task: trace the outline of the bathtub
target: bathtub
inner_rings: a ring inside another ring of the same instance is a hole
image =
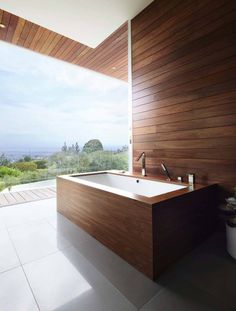
[[[150,278],[155,280],[168,266],[205,239],[214,230],[215,200],[216,185],[190,187],[186,184],[166,181],[131,175],[115,171],[65,175],[57,177],[57,208],[59,212],[96,239]]]
[[[132,177],[124,175],[125,174],[120,175],[107,172],[97,174],[73,176],[75,178],[81,181],[86,181],[90,183],[94,187],[102,189],[102,186],[107,186],[106,190],[114,191],[116,189],[125,191],[130,193],[147,197],[151,197],[160,195],[168,193],[177,190],[182,189],[188,187],[185,185],[181,185],[170,183],[151,180],[136,178],[138,177]]]

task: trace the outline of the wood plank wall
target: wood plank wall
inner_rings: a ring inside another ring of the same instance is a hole
[[[133,131],[134,171],[140,173],[140,164],[135,161],[138,154],[144,150],[147,155],[147,174],[152,175],[161,175],[160,163],[164,162],[174,178],[192,172],[196,174],[196,182],[205,184],[218,182],[223,190],[231,192],[236,185],[236,17],[236,1],[208,0],[159,0],[154,2],[136,17],[132,21],[132,39],[133,109]]]

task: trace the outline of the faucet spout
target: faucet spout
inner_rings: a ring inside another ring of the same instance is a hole
[[[142,176],[146,176],[146,156],[145,152],[143,152],[137,157],[136,161],[139,161],[141,158],[142,168],[142,172],[141,170]]]

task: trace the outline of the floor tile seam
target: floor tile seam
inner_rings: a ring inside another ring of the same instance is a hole
[[[126,300],[134,307],[138,310],[138,307],[133,304],[133,302],[132,302],[118,289],[114,283],[110,280],[99,270],[98,269],[95,265],[90,262],[87,257],[82,254],[78,249],[76,245],[69,243],[71,244],[70,247],[75,249],[75,250],[79,252],[80,256],[84,259],[106,280],[111,287],[115,289],[116,293],[117,292]],[[65,236],[64,234],[60,236],[64,237],[67,241],[68,240]],[[99,243],[101,242],[97,241],[95,241]],[[56,230],[58,229],[53,228]]]
[[[4,220],[4,216],[2,214],[1,218],[2,216],[2,227],[1,225],[0,230],[5,229],[6,229],[6,225]]]
[[[188,283],[194,288],[195,288],[201,292],[208,295],[209,296],[213,298],[213,300],[217,301],[218,302],[223,306],[224,306],[233,310],[236,307],[234,306],[233,306],[229,303],[226,304],[225,301],[223,301],[220,297],[219,299],[219,295],[216,295],[211,292],[208,290],[203,288],[197,284],[194,283],[185,276],[183,276],[183,280],[187,283]]]
[[[88,260],[86,256],[85,256],[78,250],[76,245],[72,244],[71,245],[72,247],[76,249],[83,258],[92,265],[94,269],[100,273],[112,287],[116,289],[122,296],[123,297],[138,310],[140,310],[140,307],[138,307],[123,294],[116,286],[112,281],[107,278],[105,274],[104,274],[93,264]],[[145,303],[141,306],[141,308],[151,300],[159,293],[164,289],[161,289],[160,292],[159,292],[155,294]],[[48,220],[46,220],[54,229],[54,230],[58,231],[57,230]],[[65,234],[61,234],[61,236],[68,240]],[[97,241],[95,241],[99,243],[101,242]],[[139,271],[138,273],[140,273]]]
[[[10,232],[18,228],[19,227],[27,226],[40,225],[42,221],[43,222],[47,224],[46,220],[44,219],[46,218],[41,218],[37,220],[32,220],[28,222],[25,222],[12,226],[5,227],[9,230],[9,233],[12,233]]]
[[[75,245],[71,244],[71,248],[75,249],[83,259],[93,267],[98,274],[102,276],[102,277],[111,287],[116,292],[126,301],[131,305],[137,310],[138,310],[138,307],[133,304],[121,291],[117,288],[113,282],[112,282],[95,266],[80,252],[79,251]]]
[[[22,266],[22,262],[21,261],[15,245],[10,235],[8,228],[6,228],[7,234],[11,244],[14,250],[20,264],[19,266]]]
[[[0,208],[8,207],[13,206],[14,206],[22,204],[29,204],[27,203],[35,202],[43,200],[51,199],[56,198],[56,194],[55,196],[52,196],[44,198],[38,198],[33,200],[22,202],[15,202],[14,204],[10,204],[10,203],[6,205],[1,205]]]
[[[60,234],[61,237],[65,239],[69,244],[69,245],[61,247],[54,251],[42,256],[42,257],[25,262],[22,262],[19,255],[15,244],[11,236],[11,230],[12,226],[11,228],[7,228],[6,229],[10,242],[14,249],[20,264],[17,266],[23,266],[39,260],[48,256],[56,253],[73,246],[72,244],[68,242],[68,241],[65,237]],[[48,221],[47,223],[46,218],[42,218],[42,221],[44,221],[44,224],[48,224]],[[16,226],[13,228],[21,226],[19,225],[20,226]],[[56,231],[55,227],[54,230],[55,231]],[[51,229],[51,226],[50,227]]]
[[[22,264],[22,269],[24,274],[29,287],[34,299],[38,309],[40,311],[40,309],[39,304],[37,300],[34,292],[32,286],[31,288],[30,280],[29,280]]]
[[[45,221],[56,231],[57,231],[57,227],[56,229],[52,224],[53,223],[49,223],[51,222],[47,219],[49,218],[45,218]]]
[[[32,287],[31,286],[30,281],[27,276],[26,272],[24,268],[25,265],[29,264],[47,257],[56,253],[60,252],[62,249],[58,249],[57,251],[51,253],[46,255],[39,258],[26,263],[22,263],[21,259],[20,258],[13,240],[12,239],[8,230],[8,228],[6,228],[9,238],[17,256],[20,264],[18,267],[22,267],[21,268],[25,276],[26,280],[31,292],[36,304],[39,311],[40,311],[39,303],[38,302],[36,298]],[[70,245],[64,248],[62,248],[64,249],[72,246]]]
[[[73,244],[71,244],[71,243],[68,239],[64,233],[59,233],[57,229],[57,227],[56,229],[52,223],[49,223],[51,222],[47,219],[49,218],[45,218],[45,220],[47,223],[48,224],[55,230],[53,231],[56,231],[59,235],[61,237],[67,241],[70,245],[71,246],[72,246],[77,249],[75,245]]]
[[[22,261],[22,267],[24,266],[40,260],[52,255],[57,253],[61,252],[66,249],[72,247],[72,245],[67,245],[69,246],[66,246],[57,250],[54,251],[42,256],[39,258],[28,261],[23,263]]]
[[[154,294],[154,296],[153,296],[145,303],[140,307],[139,308],[137,311],[141,310],[142,308],[151,302],[156,298],[159,297],[166,288],[162,288],[158,293]]]
[[[98,270],[83,256],[79,253],[87,262],[89,262],[97,272],[97,273],[101,275],[112,289],[114,292],[118,293],[124,302],[129,304],[137,311],[138,311],[138,308],[125,296],[105,277],[102,273]],[[33,289],[31,288],[30,279],[29,281],[25,270],[25,266],[29,263],[26,263],[21,266],[23,270],[28,283],[38,307],[39,311],[41,310],[39,306],[36,298],[34,295]],[[53,255],[57,253],[63,253],[62,250],[59,250],[55,252],[47,255],[41,258],[30,262],[30,263],[34,262],[39,261],[43,258],[45,258]],[[77,252],[78,250],[72,245],[70,245],[65,248],[67,249],[71,248],[72,249],[76,249]]]
[[[22,267],[21,263],[19,263],[19,264],[14,266],[10,268],[5,269],[7,270],[0,271],[0,276],[3,274],[8,272],[17,268]]]
[[[21,269],[25,277],[27,283],[29,287],[31,293],[38,309],[40,311],[39,305],[37,301],[34,293],[30,283],[28,279],[24,269],[18,253],[14,243],[9,233],[8,229],[7,228],[8,235],[14,249],[18,258],[20,265]]]

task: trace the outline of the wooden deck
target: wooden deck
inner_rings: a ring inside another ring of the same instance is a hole
[[[0,208],[6,206],[14,205],[17,204],[30,202],[39,200],[52,198],[56,197],[56,188],[54,187],[44,187],[46,188],[32,189],[16,192],[0,193]]]

